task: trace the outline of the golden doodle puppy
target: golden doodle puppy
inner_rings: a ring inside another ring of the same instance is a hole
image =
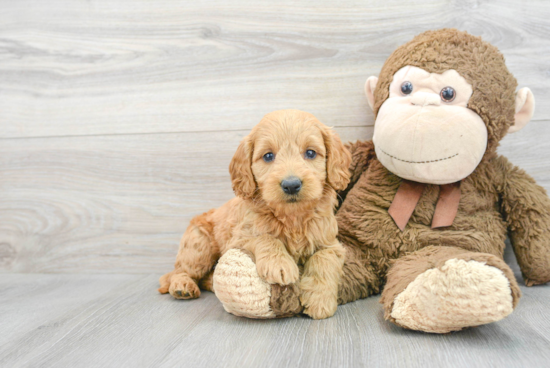
[[[337,204],[336,191],[345,189],[350,179],[349,168],[351,157],[336,134],[310,114],[296,110],[281,110],[266,115],[241,142],[229,166],[233,189],[237,197],[220,207],[193,218],[181,240],[174,270],[161,277],[159,292],[168,293],[179,299],[199,298],[201,288],[212,291],[212,272],[218,259],[229,249],[238,248],[253,253],[259,276],[269,283],[285,285],[299,282],[304,313],[316,319],[328,318],[335,313],[337,306],[337,295],[344,259],[344,249],[337,239],[338,228],[334,213]]]

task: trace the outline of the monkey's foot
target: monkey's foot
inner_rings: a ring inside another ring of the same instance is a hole
[[[459,330],[466,327],[476,326],[497,321],[509,315],[513,310],[513,303],[510,282],[501,270],[477,261],[466,261],[459,259],[450,259],[441,267],[428,270],[419,275],[395,299],[391,315],[397,324],[411,329],[437,333],[444,333]]]
[[[513,273],[503,259],[492,254],[473,252],[458,247],[436,246],[429,246],[397,259],[388,272],[386,285],[382,294],[381,303],[384,304],[385,318],[398,325],[410,329],[434,333],[446,333],[498,321],[511,313],[517,304],[521,294]]]

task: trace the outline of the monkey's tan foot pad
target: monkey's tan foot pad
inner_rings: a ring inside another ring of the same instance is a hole
[[[251,253],[237,249],[230,249],[219,260],[214,271],[213,282],[214,291],[226,311],[237,316],[258,319],[280,318],[293,316],[303,311],[299,299],[299,288],[294,284],[283,286],[269,284],[259,276]]]
[[[509,280],[501,270],[481,262],[470,260],[450,259],[440,268],[435,268],[425,271],[416,277],[395,299],[391,315],[397,324],[410,329],[434,333],[446,333],[459,330],[463,328],[481,325],[497,321],[504,318],[512,312],[514,308]]]

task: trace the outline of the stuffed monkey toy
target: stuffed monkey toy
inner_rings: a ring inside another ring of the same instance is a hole
[[[496,152],[500,140],[509,132],[516,132],[528,123],[534,113],[534,96],[528,88],[516,90],[517,82],[505,65],[504,58],[497,48],[467,33],[452,29],[424,32],[394,51],[385,63],[378,78],[370,76],[365,87],[368,102],[376,116],[373,141],[360,141],[347,145],[352,154],[351,181],[347,189],[340,193],[342,201],[337,213],[340,240],[346,249],[346,257],[339,289],[339,303],[344,304],[382,291],[381,301],[386,319],[404,328],[435,333],[445,333],[500,320],[510,314],[518,304],[520,291],[511,269],[503,260],[506,235],[510,238],[527,287],[550,281],[550,201],[545,192],[531,177]],[[269,285],[258,277],[252,259],[233,250],[220,260],[214,275],[214,290],[228,312],[253,318],[268,318],[292,315],[300,312],[299,291],[295,285]]]

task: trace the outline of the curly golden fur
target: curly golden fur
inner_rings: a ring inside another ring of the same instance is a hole
[[[230,164],[230,172],[234,191],[237,196],[219,208],[195,217],[191,222],[181,241],[174,270],[161,277],[159,292],[169,294],[179,299],[197,298],[200,294],[199,286],[212,291],[211,273],[219,257],[232,248],[239,248],[253,253],[259,275],[269,283],[286,285],[298,282],[301,290],[301,300],[305,313],[316,319],[329,317],[336,311],[338,286],[344,260],[344,249],[337,239],[338,226],[333,212],[337,203],[335,191],[345,189],[350,179],[348,167],[352,158],[336,134],[310,114],[295,110],[283,110],[268,114],[261,121],[241,142]],[[282,180],[291,176],[300,178],[302,186],[297,194],[286,194],[281,187]],[[272,152],[276,158],[270,162],[263,160],[264,154]],[[316,158],[305,157],[306,150],[316,151]]]

